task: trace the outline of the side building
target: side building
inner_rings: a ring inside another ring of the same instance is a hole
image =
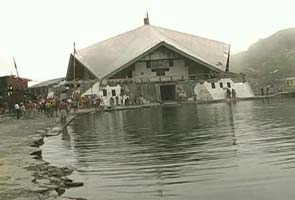
[[[14,105],[17,103],[25,102],[28,88],[28,82],[30,81],[29,79],[17,77],[13,75],[10,75],[6,76],[0,77],[0,107],[10,108],[9,109],[9,110],[13,110],[14,109]]]
[[[58,78],[45,81],[42,82],[32,86],[29,88],[29,92],[36,97],[47,97],[51,95],[51,93],[59,93],[58,89],[55,89],[61,82],[65,80],[65,77],[61,77],[63,78]]]
[[[150,102],[155,102],[176,101],[179,97],[180,93],[185,94],[185,98],[204,101],[222,99],[226,98],[226,89],[234,89],[237,98],[242,98],[255,96],[252,91],[243,74],[237,74],[229,72],[229,45],[225,43],[156,26],[150,25],[148,20],[145,19],[145,24],[138,28],[82,49],[76,51],[75,55],[71,54],[66,77],[66,81],[86,80],[98,80],[102,92],[108,88],[115,88],[109,92],[103,92],[103,96],[113,96],[120,95],[116,91],[115,87],[121,87],[121,93],[129,95],[132,100],[140,95]]]

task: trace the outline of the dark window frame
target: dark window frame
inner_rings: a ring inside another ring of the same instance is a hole
[[[103,91],[103,96],[107,96],[107,90],[105,89],[101,90]]]
[[[112,96],[116,96],[116,90],[114,89],[111,91],[112,95]]]
[[[216,82],[211,82],[211,88],[214,89],[216,88],[215,83]]]

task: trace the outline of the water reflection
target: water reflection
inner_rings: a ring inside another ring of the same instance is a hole
[[[68,132],[68,128],[66,127],[64,127],[61,134],[62,134],[62,140],[69,141],[70,141],[71,138],[69,133]]]
[[[66,131],[60,138],[53,138],[44,145],[44,158],[57,163],[65,163],[63,157],[67,156],[67,164],[74,166],[78,171],[76,175],[84,180],[85,188],[68,191],[73,194],[78,194],[95,200],[98,193],[103,199],[151,199],[158,197],[164,197],[172,199],[185,198],[228,199],[228,192],[238,195],[243,187],[261,197],[265,195],[253,189],[261,187],[265,184],[273,184],[287,179],[294,168],[294,123],[295,118],[290,111],[295,111],[294,103],[292,99],[285,100],[255,101],[201,105],[185,105],[181,106],[152,108],[104,113],[99,113],[81,117],[72,124],[68,133]]]

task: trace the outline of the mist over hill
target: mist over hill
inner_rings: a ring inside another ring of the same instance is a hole
[[[248,50],[231,56],[231,71],[240,73],[241,72],[246,74],[249,80],[253,84],[264,85],[272,82],[272,80],[295,76],[295,28],[290,28],[279,31],[272,35],[264,39],[262,39],[250,46]]]

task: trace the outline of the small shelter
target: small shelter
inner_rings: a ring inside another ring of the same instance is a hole
[[[58,78],[45,81],[42,82],[32,86],[29,88],[29,92],[34,95],[36,96],[40,96],[47,97],[50,92],[52,92],[53,88],[59,84],[66,79],[64,78],[66,77],[61,77],[63,78]]]

